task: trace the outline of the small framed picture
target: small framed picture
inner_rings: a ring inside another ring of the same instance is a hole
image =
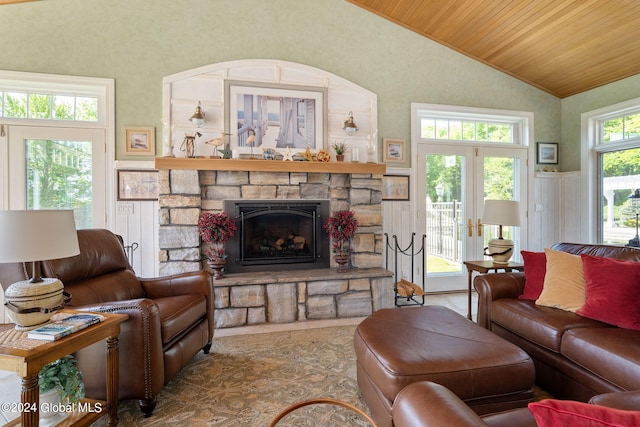
[[[406,154],[405,140],[399,139],[383,138],[383,162],[394,162],[403,163],[405,162]]]
[[[409,184],[410,180],[408,175],[383,175],[382,182],[382,200],[409,200]]]
[[[127,154],[138,155],[151,155],[155,154],[155,127],[144,127],[132,126],[124,128],[125,134],[125,151]]]
[[[123,170],[117,170],[117,200],[157,200],[159,191],[158,182],[158,170]]]
[[[558,164],[558,143],[544,142],[537,142],[537,164]]]

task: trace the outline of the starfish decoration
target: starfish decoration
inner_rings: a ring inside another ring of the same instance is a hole
[[[287,147],[286,150],[283,155],[283,161],[293,161],[293,154],[290,149],[291,148]]]
[[[232,156],[232,151],[229,146],[230,145],[226,144],[224,149],[222,149],[218,150],[220,154],[221,154],[223,159],[230,159]]]
[[[315,154],[311,152],[310,148],[307,147],[304,153],[301,154],[304,159],[311,162],[314,161],[314,156]]]

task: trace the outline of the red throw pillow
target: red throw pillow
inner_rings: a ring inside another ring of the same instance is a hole
[[[585,290],[585,303],[576,313],[582,316],[597,320],[623,328],[640,330],[640,262],[627,261],[581,254],[586,285]]]
[[[541,293],[543,288],[544,281],[546,270],[546,256],[545,252],[532,252],[522,250],[521,254],[523,258],[524,267],[525,283],[523,294],[519,296],[520,299],[537,300]]]
[[[629,411],[605,407],[581,402],[556,400],[552,399],[545,399],[539,402],[529,403],[528,408],[533,415],[539,427],[623,427],[636,426],[640,425],[640,411]]]

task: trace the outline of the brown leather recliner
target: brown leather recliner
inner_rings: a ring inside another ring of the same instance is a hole
[[[120,237],[105,229],[78,230],[80,256],[42,262],[42,277],[57,277],[63,282],[65,289],[72,297],[69,308],[98,312],[121,313],[129,315],[129,319],[122,324],[119,340],[119,400],[137,399],[144,416],[150,416],[156,405],[156,397],[164,386],[202,349],[205,353],[209,352],[214,332],[214,306],[212,286],[209,274],[203,271],[175,275],[162,278],[144,279],[136,277],[127,259]],[[87,397],[105,399],[106,367],[105,343],[97,343],[77,353],[78,366],[83,371]],[[20,264],[0,264],[0,282],[5,289],[12,283],[26,279],[28,268]]]

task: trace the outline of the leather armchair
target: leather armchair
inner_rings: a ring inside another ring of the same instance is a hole
[[[66,291],[71,294],[70,308],[96,312],[122,313],[130,316],[122,325],[119,340],[119,400],[137,399],[145,417],[150,416],[156,405],[156,399],[162,388],[202,349],[205,354],[209,352],[214,332],[214,306],[212,284],[208,273],[201,271],[151,279],[138,278],[129,264],[120,237],[105,229],[78,230],[80,254],[74,257],[42,262],[43,277],[58,277],[63,283]],[[77,353],[78,366],[84,374],[87,397],[105,399],[106,367],[104,343],[97,343]],[[0,264],[0,282],[5,288],[15,281],[26,279],[26,270],[22,264]]]

